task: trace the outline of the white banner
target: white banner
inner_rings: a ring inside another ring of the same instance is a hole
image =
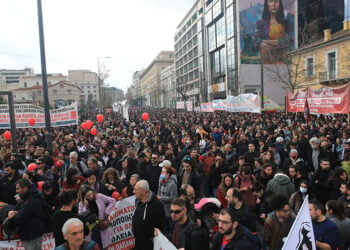
[[[15,112],[16,128],[27,128],[31,127],[36,128],[45,128],[45,119],[44,108],[38,107],[34,105],[30,104],[14,104]],[[78,124],[78,117],[77,103],[72,104],[58,109],[50,109],[51,125],[53,127],[76,125]],[[9,129],[10,125],[9,108],[7,104],[0,104],[0,129]],[[35,123],[34,126],[29,126],[28,120],[31,118],[35,119]]]
[[[232,112],[244,112],[259,113],[261,112],[260,107],[261,105],[259,96],[254,94],[241,94],[238,96],[228,96],[227,101],[227,111]]]
[[[295,220],[284,244],[282,250],[316,250],[315,240],[314,236],[313,227],[309,210],[308,196],[306,196],[302,205]]]
[[[3,250],[25,250],[24,246],[22,241],[18,240],[13,240],[9,241],[0,241],[0,249]],[[53,233],[47,233],[49,234],[44,234],[42,238],[42,250],[51,250],[55,248],[55,240],[53,236]]]
[[[183,101],[177,101],[176,104],[176,109],[185,109],[185,102]],[[186,101],[186,110],[189,111],[193,111],[193,105],[192,101]]]
[[[111,223],[112,230],[110,230],[111,234],[111,244],[106,249],[124,250],[131,249],[135,246],[135,242],[134,237],[132,231],[132,218],[134,213],[135,207],[135,196],[132,196],[121,200],[117,202],[115,208],[111,214],[110,213],[109,219]]]
[[[157,236],[153,238],[154,246],[153,250],[177,250],[177,248],[161,233],[158,229],[158,236]]]

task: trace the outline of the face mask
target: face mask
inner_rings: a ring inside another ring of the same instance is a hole
[[[30,156],[26,156],[26,158],[25,156],[26,160],[30,160]]]
[[[165,180],[166,178],[166,176],[164,175],[160,175],[160,180]]]
[[[301,193],[306,193],[307,192],[307,188],[301,187],[299,188],[301,189],[299,189]]]

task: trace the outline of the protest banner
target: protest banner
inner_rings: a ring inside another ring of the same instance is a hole
[[[348,84],[338,88],[330,88],[325,86],[319,89],[315,90],[310,89],[302,90],[298,90],[297,94],[289,93],[287,95],[287,112],[303,112],[305,108],[306,101],[305,100],[307,97],[307,102],[309,106],[310,112],[312,114],[329,114],[333,113],[338,114],[349,114],[350,84]]]
[[[135,242],[134,237],[132,231],[132,218],[134,213],[135,207],[135,196],[132,196],[121,200],[117,202],[115,208],[111,214],[110,213],[109,219],[111,223],[112,230],[110,230],[111,234],[111,244],[106,248],[109,250],[124,250],[131,249],[135,246]]]
[[[258,95],[254,94],[241,94],[238,96],[228,96],[227,101],[227,108],[226,110],[230,112],[241,112],[260,113],[261,111],[260,102],[260,98]]]
[[[153,238],[154,245],[153,249],[156,250],[177,250],[177,248],[161,233],[158,229],[158,234],[157,236]]]
[[[45,128],[45,118],[44,109],[31,104],[14,104],[15,114],[16,128],[27,128],[31,127],[36,128]],[[78,124],[78,117],[77,102],[72,104],[58,109],[51,109],[50,112],[51,122],[51,126],[54,127],[74,125]],[[7,104],[0,104],[0,129],[9,129],[10,127],[9,108]],[[34,118],[35,122],[34,126],[30,126],[28,122],[29,118]]]
[[[209,103],[201,103],[201,111],[204,112],[212,112],[214,111],[213,104],[212,102],[207,102]]]
[[[3,250],[25,250],[24,246],[22,241],[18,240],[13,240],[9,241],[0,241],[0,249]],[[55,247],[55,240],[52,232],[47,234],[44,234],[42,238],[42,250],[53,250]]]

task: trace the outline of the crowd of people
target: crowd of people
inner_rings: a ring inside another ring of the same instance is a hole
[[[350,163],[350,126],[345,115],[313,116],[309,123],[305,123],[304,117],[298,114],[272,113],[255,114],[251,113],[232,113],[217,111],[212,113],[194,112],[177,112],[167,109],[146,109],[131,108],[128,121],[118,114],[106,113],[102,123],[93,122],[98,134],[94,135],[78,126],[53,128],[53,152],[47,152],[47,132],[43,129],[17,129],[18,153],[13,153],[10,142],[0,138],[1,173],[0,184],[0,218],[3,223],[2,237],[6,240],[18,234],[26,249],[41,249],[42,234],[53,230],[57,249],[105,249],[110,243],[110,222],[108,217],[118,200],[135,195],[136,201],[132,224],[136,250],[153,249],[153,237],[161,231],[178,249],[282,249],[283,241],[288,234],[306,196],[310,199],[310,210],[317,249],[348,249],[350,245]],[[86,119],[95,120],[96,112],[84,112],[79,115],[81,123]],[[149,120],[142,120],[141,112],[149,112]]]

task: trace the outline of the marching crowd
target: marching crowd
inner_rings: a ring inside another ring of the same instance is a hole
[[[0,183],[0,219],[2,223],[2,239],[10,239],[17,235],[23,242],[25,249],[41,249],[42,235],[47,232],[53,232],[57,249],[105,249],[110,243],[110,222],[108,217],[118,200],[135,195],[136,201],[132,222],[132,230],[135,237],[135,250],[153,249],[153,237],[162,232],[177,249],[212,249],[216,250],[231,249],[282,249],[283,241],[288,234],[306,196],[309,198],[309,207],[317,249],[350,249],[350,157],[350,125],[344,116],[314,116],[309,123],[305,123],[304,117],[296,114],[272,113],[254,114],[217,111],[213,113],[191,112],[177,112],[167,109],[130,109],[128,121],[117,114],[105,114],[104,121],[94,123],[97,132],[94,136],[88,130],[77,126],[53,128],[53,152],[47,152],[47,132],[43,129],[17,129],[18,153],[14,154],[8,141],[0,139],[1,174]],[[80,115],[81,122],[87,119],[94,120],[97,113],[85,112]],[[305,237],[299,249],[311,248],[309,237]],[[148,112],[150,119],[142,119],[141,112]]]

